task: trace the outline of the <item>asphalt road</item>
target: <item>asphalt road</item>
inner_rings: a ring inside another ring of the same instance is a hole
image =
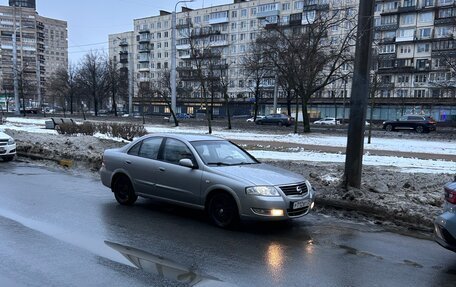
[[[134,207],[119,206],[108,189],[102,186],[94,174],[75,171],[66,171],[54,167],[48,168],[31,163],[20,162],[0,163],[0,259],[0,286],[178,286],[179,282],[190,282],[196,286],[223,286],[229,284],[243,286],[456,286],[456,253],[444,249],[430,240],[385,230],[375,225],[340,220],[319,214],[312,214],[294,221],[271,224],[246,222],[236,230],[223,230],[210,225],[203,213],[141,198]],[[130,262],[120,253],[128,254]]]

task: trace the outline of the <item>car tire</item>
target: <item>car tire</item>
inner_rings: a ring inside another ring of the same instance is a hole
[[[256,124],[261,125],[263,124],[262,121],[257,121]]]
[[[219,227],[224,228],[233,227],[238,223],[239,219],[239,214],[236,202],[232,196],[224,192],[218,192],[209,199],[208,208],[207,212],[212,223]]]
[[[280,127],[284,125],[283,124],[280,120],[278,123],[278,127],[279,125]]]
[[[389,125],[386,125],[385,130],[389,132],[394,130],[393,126],[391,124],[387,124]]]
[[[423,133],[425,130],[423,126],[417,126],[415,129],[416,132],[419,133]]]
[[[119,176],[113,183],[112,188],[115,198],[119,204],[124,205],[133,205],[136,201],[138,197],[135,193],[133,189],[133,187],[130,180],[125,176]]]

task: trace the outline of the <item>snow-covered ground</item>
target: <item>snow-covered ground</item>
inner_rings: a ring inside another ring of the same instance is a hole
[[[268,142],[277,142],[303,144],[322,146],[345,147],[348,139],[344,136],[331,136],[314,133],[309,135],[295,134],[282,135],[234,130],[230,131],[218,129],[213,129],[213,135],[233,140],[242,140]],[[376,156],[365,154],[362,161],[364,165],[391,167],[399,168],[403,172],[441,173],[456,174],[456,162],[439,160],[423,160],[412,158],[385,156]],[[452,141],[435,141],[411,139],[402,139],[374,138],[371,144],[365,143],[365,149],[407,152],[411,151],[421,153],[456,155],[456,142]],[[265,150],[252,150],[251,153],[256,157],[260,159],[297,161],[328,162],[340,163],[345,161],[345,154],[326,153],[298,150],[294,152],[290,151],[284,152]],[[44,129],[46,119],[32,119],[26,118],[8,117],[3,125],[0,125],[0,130],[7,129],[37,133],[43,133],[56,134],[56,131]],[[166,133],[170,132],[179,133],[190,133],[203,134],[207,133],[207,129],[203,128],[180,127],[167,127],[160,125],[146,125],[146,130],[151,133]],[[97,136],[106,138],[103,134]]]

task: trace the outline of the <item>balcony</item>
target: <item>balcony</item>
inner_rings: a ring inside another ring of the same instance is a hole
[[[415,5],[410,5],[412,6],[399,7],[398,10],[399,13],[406,13],[413,12],[417,11],[417,6]]]
[[[148,43],[150,42],[150,38],[148,37],[139,37],[138,42],[141,43]]]
[[[386,31],[397,30],[399,27],[400,26],[396,23],[392,24],[383,24],[379,26],[374,27],[375,31]]]
[[[140,72],[149,72],[150,71],[150,67],[148,66],[146,67],[141,67],[137,70]]]
[[[222,24],[220,23],[225,23],[229,22],[229,20],[228,16],[224,17],[221,17],[217,18],[209,19],[208,23],[211,25]]]
[[[191,48],[190,44],[178,44],[180,45],[176,45],[176,50],[187,50]]]
[[[215,47],[228,46],[229,44],[227,40],[220,40],[218,41],[213,41],[208,44],[212,47]]]
[[[271,16],[279,16],[280,14],[280,7],[278,3],[274,3],[276,4],[267,4],[258,6],[256,17],[259,18],[265,18]],[[264,9],[264,11],[261,11],[262,6],[266,6],[265,5],[269,6]]]
[[[120,48],[121,47],[125,47],[128,46],[128,42],[123,40],[119,43]]]
[[[150,58],[148,57],[142,57],[140,56],[138,60],[138,62],[142,63],[147,62],[151,61],[150,60]]]
[[[434,20],[434,24],[437,25],[445,25],[449,24],[452,25],[456,25],[456,17],[448,17],[444,18],[437,18]]]
[[[411,35],[413,36],[406,36],[396,37],[396,42],[410,42],[415,41],[416,37],[415,39],[415,36]]]
[[[139,30],[139,34],[150,34],[150,31],[148,29],[142,28]]]
[[[383,38],[379,40],[379,44],[392,44],[396,42],[396,37],[390,37],[388,38]]]
[[[326,11],[330,9],[330,8],[329,4],[313,4],[311,5],[306,5],[303,7],[303,11],[311,11],[315,10],[320,11]]]

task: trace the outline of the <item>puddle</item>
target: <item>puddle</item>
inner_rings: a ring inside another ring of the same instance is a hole
[[[338,247],[344,249],[348,255],[349,254],[359,256],[371,257],[375,258],[379,260],[383,260],[383,257],[367,252],[363,251],[360,251],[355,248],[349,246],[343,245],[338,245]]]
[[[219,286],[234,287],[235,285],[221,281],[215,277],[202,275],[191,268],[182,265],[166,258],[135,248],[108,241],[105,241],[105,244],[117,251],[132,263],[136,267],[149,273],[177,282],[187,284],[190,286],[212,286],[214,287]]]

